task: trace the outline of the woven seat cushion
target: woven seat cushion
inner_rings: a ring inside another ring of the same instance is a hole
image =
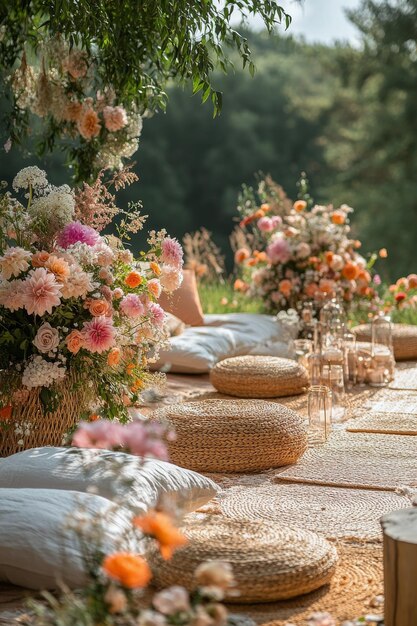
[[[222,400],[211,399],[173,405],[155,411],[152,418],[161,421],[166,421],[176,431],[176,440],[169,443],[169,453],[171,461],[176,464],[196,471],[215,472],[247,472],[294,464],[307,448],[307,435],[301,417],[293,411],[277,403],[260,400]]]
[[[193,588],[195,568],[204,561],[220,561],[229,562],[232,566],[237,585],[232,593],[228,592],[227,601],[231,603],[245,603],[268,602],[292,598],[315,590],[329,582],[334,573],[338,559],[336,549],[324,538],[310,531],[294,528],[289,528],[277,523],[230,520],[214,517],[209,520],[193,520],[182,529],[190,542],[183,548],[177,551],[170,561],[164,561],[157,555],[153,555],[155,584],[162,588],[172,585],[182,585],[189,589]]]
[[[404,360],[412,360],[417,359],[417,325],[397,324],[392,324],[392,333],[394,353],[395,360],[399,361]],[[371,324],[363,324],[352,329],[358,341],[371,341]]]
[[[241,356],[220,361],[210,372],[210,381],[219,392],[229,395],[245,398],[267,398],[289,396],[304,393],[309,383],[306,370],[294,361],[289,359],[265,356]]]

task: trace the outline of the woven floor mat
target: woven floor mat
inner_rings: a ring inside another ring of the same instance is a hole
[[[386,434],[411,435],[417,435],[417,415],[402,413],[392,413],[369,411],[345,423],[346,430],[350,432],[360,432]]]
[[[417,391],[397,390],[386,388],[379,389],[377,393],[367,399],[361,406],[362,409],[370,409],[376,412],[393,413],[405,413],[413,415],[417,415]]]
[[[290,484],[271,484],[258,487],[234,487],[225,492],[219,500],[220,510],[225,517],[254,521],[263,520],[282,523],[287,526],[295,526],[322,534],[329,539],[341,539],[345,541],[360,540],[372,542],[383,540],[379,520],[382,515],[396,509],[409,507],[411,503],[410,498],[391,492],[347,489],[314,485]]]
[[[407,362],[403,363],[399,363],[396,367],[394,380],[389,384],[389,389],[404,390],[412,390],[417,392],[417,362]]]
[[[358,433],[351,433],[343,431],[333,432],[325,444],[308,450],[298,463],[277,474],[276,481],[319,484],[346,487],[388,490],[393,490],[410,487],[417,490],[417,438],[408,436],[380,434]]]
[[[250,616],[259,624],[268,624],[272,626],[284,626],[288,623],[305,626],[306,621],[314,611],[327,611],[332,614],[338,624],[346,620],[361,616],[368,613],[382,614],[383,610],[377,599],[383,593],[382,548],[372,544],[364,546],[357,546],[337,544],[339,559],[337,570],[330,584],[323,587],[317,591],[292,600],[276,603],[249,605],[232,605],[233,613],[244,613]]]

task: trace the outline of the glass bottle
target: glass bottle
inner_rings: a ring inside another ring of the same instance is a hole
[[[313,385],[308,392],[308,418],[309,422],[308,431],[308,437],[310,445],[318,445],[324,443],[330,434],[331,428],[332,396],[331,392],[328,387],[321,385]]]
[[[372,361],[369,373],[369,384],[373,386],[385,386],[394,378],[395,361],[393,352],[392,327],[390,318],[382,313],[380,313],[373,318],[371,325],[371,355]]]
[[[322,368],[322,384],[327,386],[330,390],[332,395],[332,414],[331,419],[333,424],[343,422],[345,415],[345,399],[344,376],[344,371],[342,366],[338,364],[332,364],[324,364]]]

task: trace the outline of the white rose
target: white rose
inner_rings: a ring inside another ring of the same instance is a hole
[[[38,330],[33,343],[40,353],[47,353],[57,348],[59,344],[60,339],[58,331],[54,328],[48,323],[44,323]]]

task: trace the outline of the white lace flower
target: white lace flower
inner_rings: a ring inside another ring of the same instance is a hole
[[[14,190],[17,191],[20,189],[27,189],[30,185],[34,188],[41,188],[45,187],[48,183],[46,176],[46,172],[35,166],[30,166],[20,170],[14,179],[12,185]]]
[[[52,362],[44,360],[41,356],[37,355],[27,364],[22,376],[22,383],[26,388],[45,387],[49,387],[55,382],[64,378],[66,374],[66,368],[59,362]]]

